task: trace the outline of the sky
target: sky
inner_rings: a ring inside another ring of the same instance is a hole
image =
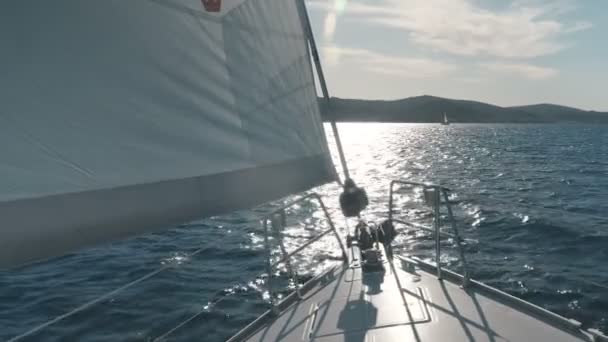
[[[317,45],[320,50],[324,73],[332,96],[347,98],[378,99],[393,99],[422,95],[474,100],[505,106],[544,103],[555,103],[589,110],[608,111],[608,0],[306,0]]]

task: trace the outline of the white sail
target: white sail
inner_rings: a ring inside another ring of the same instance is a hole
[[[218,11],[217,0],[120,0],[89,1],[73,0],[36,1],[6,0],[0,3],[0,221],[0,268],[61,254],[81,247],[167,227],[177,223],[245,208],[335,179],[319,113],[307,42],[298,13],[297,0],[222,0]]]

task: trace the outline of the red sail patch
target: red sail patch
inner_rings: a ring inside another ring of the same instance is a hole
[[[201,0],[202,3],[206,11],[211,12],[220,12],[221,8],[221,0]]]

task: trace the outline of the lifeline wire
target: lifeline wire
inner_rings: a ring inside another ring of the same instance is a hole
[[[53,319],[35,327],[28,331],[22,334],[9,339],[7,342],[15,342],[32,335],[54,324],[89,308],[111,297],[116,294],[156,275],[175,266],[176,262],[172,262],[166,264],[159,268],[153,271],[148,273],[141,277],[134,280],[133,281],[113,290],[74,309]],[[203,249],[201,248],[187,255],[188,258],[200,253]]]

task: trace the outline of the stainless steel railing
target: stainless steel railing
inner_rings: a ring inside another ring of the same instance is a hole
[[[462,286],[467,287],[469,283],[469,271],[457,223],[456,223],[449,199],[449,189],[439,185],[401,180],[393,180],[390,184],[389,194],[388,217],[391,222],[397,223],[434,233],[435,243],[435,258],[437,273],[437,277],[441,278],[442,267],[440,262],[441,256],[441,236],[447,236],[452,238],[456,241],[457,248],[463,268],[463,277]],[[411,223],[398,219],[394,219],[394,197],[396,185],[403,185],[413,187],[421,187],[424,193],[426,202],[433,208],[433,228],[427,227],[422,225]],[[447,210],[447,216],[452,229],[452,233],[441,232],[441,205],[444,204]]]
[[[342,251],[342,258],[346,263],[348,260],[347,253],[328,211],[320,195],[315,193],[311,193],[285,205],[265,216],[262,220],[264,231],[264,240],[267,256],[267,274],[268,272],[267,284],[270,300],[273,312],[276,308],[272,283],[272,276],[276,267],[284,262],[288,271],[295,284],[297,296],[301,297],[298,285],[297,275],[291,263],[291,257],[300,252],[329,233],[333,233]],[[284,245],[283,240],[277,232],[279,246],[282,257],[278,260],[272,263],[271,252],[269,222],[275,231],[285,225],[285,222],[277,222],[285,219],[285,210],[290,207],[311,199],[317,201],[321,207],[330,228],[308,240],[302,245],[288,254]]]

